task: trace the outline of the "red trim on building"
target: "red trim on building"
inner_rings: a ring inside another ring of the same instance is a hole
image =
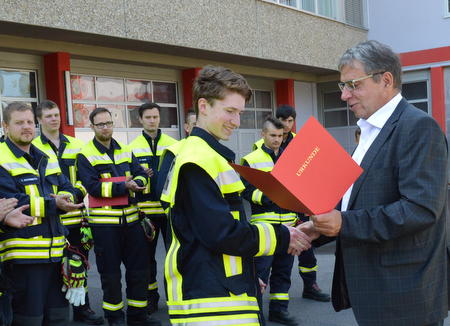
[[[445,106],[444,71],[444,67],[432,67],[430,70],[431,81],[432,111],[432,115],[441,127],[444,133],[446,132],[446,113]]]
[[[74,126],[69,126],[67,123],[67,110],[65,88],[65,80],[64,71],[70,71],[70,54],[65,52],[57,52],[44,55],[45,83],[47,99],[54,101],[58,106],[60,110],[61,120],[61,132],[69,135],[74,136]]]
[[[192,68],[188,69],[182,71],[183,94],[184,104],[184,113],[188,112],[191,108],[193,111],[193,102],[192,89],[193,83],[199,72],[200,72],[201,68]]]
[[[288,105],[294,108],[295,108],[295,97],[294,80],[292,79],[284,79],[282,80],[276,80],[275,83],[276,102],[276,106],[278,107],[282,105]],[[294,122],[293,130],[296,130],[296,125]]]
[[[446,46],[448,47],[443,47],[424,50],[416,51],[401,53],[400,56],[402,66],[409,66],[427,64],[446,61],[450,61],[450,46]]]

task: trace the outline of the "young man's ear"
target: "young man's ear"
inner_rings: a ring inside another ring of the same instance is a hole
[[[209,105],[208,101],[204,98],[199,98],[198,101],[198,106],[199,114],[204,114],[206,110],[208,105]]]

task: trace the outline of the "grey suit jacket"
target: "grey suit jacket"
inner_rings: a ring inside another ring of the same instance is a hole
[[[352,306],[358,325],[379,326],[421,326],[435,322],[447,316],[448,306],[446,216],[447,194],[447,146],[445,137],[437,123],[428,115],[409,104],[403,98],[367,152],[361,164],[364,171],[353,186],[347,211],[342,213],[343,223],[337,242],[336,261],[332,295],[336,311]]]

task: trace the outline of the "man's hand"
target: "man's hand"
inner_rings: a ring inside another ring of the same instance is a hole
[[[0,201],[0,220],[2,220],[5,218],[6,214],[13,210],[16,206],[18,202],[19,201],[15,198],[1,198]]]
[[[70,198],[71,198],[70,195],[66,194],[58,195],[54,194],[50,194],[51,197],[55,198],[56,206],[60,209],[66,212],[67,212],[79,209],[83,207],[85,203],[75,204],[73,203]]]
[[[260,288],[261,294],[264,294],[265,290],[266,290],[267,284],[263,282],[259,277],[258,279]]]
[[[314,225],[315,230],[326,236],[332,237],[338,235],[341,229],[342,223],[342,217],[341,212],[336,210],[331,211],[324,214],[317,215],[313,215],[310,217]]]
[[[285,226],[289,229],[290,235],[290,242],[288,252],[288,254],[294,255],[298,255],[302,252],[309,249],[311,246],[311,241],[312,241],[310,237],[298,229],[290,226]]]
[[[151,169],[153,168],[144,168],[144,170],[148,177],[152,177],[154,174],[153,170]]]
[[[138,186],[136,182],[134,180],[133,181],[131,176],[128,176],[125,182],[125,185],[127,189],[132,191],[135,192],[139,192],[144,190],[147,188],[144,186]]]
[[[23,228],[32,223],[34,219],[35,218],[24,214],[23,215],[23,211],[29,208],[29,205],[24,205],[12,210],[4,216],[3,224],[16,228]]]
[[[309,236],[312,240],[313,240],[317,239],[320,235],[320,234],[316,229],[312,221],[308,221],[300,224],[296,227],[298,229]]]

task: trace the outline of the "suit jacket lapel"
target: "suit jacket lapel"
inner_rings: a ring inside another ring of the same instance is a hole
[[[399,103],[394,111],[383,127],[378,135],[366,153],[361,163],[361,166],[364,170],[363,174],[360,176],[354,184],[352,190],[348,205],[348,209],[351,209],[353,203],[362,185],[373,162],[375,157],[394,129],[399,118],[408,103],[404,98]]]

